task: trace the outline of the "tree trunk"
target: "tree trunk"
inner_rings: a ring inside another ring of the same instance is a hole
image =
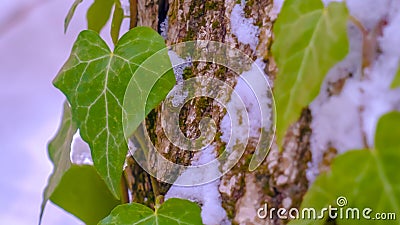
[[[168,0],[137,0],[137,26],[149,26],[161,32],[166,14],[168,19],[168,31],[166,35],[167,46],[185,41],[196,40],[210,40],[226,43],[239,49],[244,52],[253,59],[262,59],[266,66],[264,70],[270,80],[274,80],[276,73],[276,67],[269,53],[271,43],[273,22],[276,17],[272,11],[273,5],[272,0],[250,0],[241,3],[235,0]],[[254,151],[254,147],[250,144],[246,149],[244,154],[235,167],[222,177],[219,186],[223,206],[231,224],[280,224],[284,222],[267,218],[263,219],[257,218],[257,210],[266,203],[271,207],[299,207],[303,196],[308,188],[308,183],[305,172],[308,163],[311,159],[309,139],[311,134],[310,123],[312,118],[309,109],[304,109],[298,122],[290,128],[284,142],[283,151],[279,152],[274,143],[267,158],[253,173],[248,170],[248,159]],[[196,138],[199,134],[199,121],[206,116],[212,117],[218,127],[225,114],[224,109],[211,99],[207,98],[195,98],[185,105],[180,113],[181,129],[188,138]],[[151,178],[134,162],[130,160],[130,167],[126,172],[133,175],[128,181],[128,185],[132,191],[132,201],[143,203],[153,207],[155,187],[158,193],[164,195],[168,190],[170,185],[158,182],[156,186],[151,186]],[[162,149],[169,153],[164,155],[170,160],[182,164],[189,165],[193,155],[174,146],[166,137],[161,126],[160,108],[156,108],[147,118],[147,130],[157,149]],[[256,48],[252,48],[251,44],[245,44],[239,41],[237,36],[232,31],[231,14],[236,4],[242,4],[244,18],[253,18],[253,25],[257,26],[259,30],[258,40]],[[219,79],[234,86],[237,81],[237,76],[222,66],[195,62],[189,71],[184,74],[184,78],[203,75]],[[218,137],[214,141],[217,150],[223,148],[224,144]]]

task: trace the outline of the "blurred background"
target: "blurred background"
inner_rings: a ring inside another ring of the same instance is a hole
[[[53,79],[69,55],[73,43],[79,32],[86,27],[85,13],[88,7],[93,1],[84,1],[77,9],[67,33],[63,33],[64,19],[73,1],[69,0],[54,1],[46,0],[0,0],[0,135],[1,141],[0,148],[2,155],[0,159],[0,224],[13,225],[26,225],[38,223],[42,193],[53,167],[47,156],[47,144],[57,130],[61,117],[63,103],[65,98],[52,84]],[[79,220],[49,202],[44,213],[43,225],[54,224],[83,224]],[[103,29],[108,32],[108,28]],[[104,37],[108,38],[108,33]]]

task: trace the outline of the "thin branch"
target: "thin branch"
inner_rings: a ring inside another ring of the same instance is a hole
[[[150,163],[149,159],[150,149],[153,146],[148,146],[152,144],[151,143],[147,143],[145,139],[146,139],[145,135],[144,135],[146,131],[146,126],[143,121],[142,123],[137,129],[134,133],[134,137],[137,142],[139,143],[141,150],[143,150],[145,158],[147,165],[151,164]],[[159,195],[158,182],[151,174],[147,174],[150,176],[150,180],[154,197],[155,198],[157,198]]]
[[[350,21],[362,32],[363,36],[367,36],[369,32],[367,30],[360,21],[356,18],[350,15],[349,18]]]
[[[126,178],[123,173],[121,177],[121,185],[120,183],[121,189],[121,202],[122,204],[129,203],[129,200],[128,187]]]
[[[360,112],[359,117],[360,127],[364,148],[368,149],[372,149],[371,148],[368,143],[368,140],[364,125],[362,117],[362,115],[365,110],[364,106],[359,106],[359,114]]]

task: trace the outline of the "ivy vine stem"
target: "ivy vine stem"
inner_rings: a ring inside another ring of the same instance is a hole
[[[137,26],[137,20],[138,10],[137,1],[139,0],[129,0],[130,6],[130,24],[129,29],[131,29]]]
[[[363,36],[364,36],[368,35],[368,31],[367,30],[364,26],[358,19],[351,15],[349,15],[349,20],[362,32]]]
[[[125,175],[124,174],[124,170],[121,176],[121,202],[122,204],[129,203],[129,197],[128,186],[127,184],[128,180],[127,180]]]
[[[140,147],[144,154],[146,162],[148,165],[150,164],[149,159],[149,148],[151,148],[151,142],[150,140],[148,144],[145,140],[146,125],[145,126],[144,121],[137,129],[134,133],[133,135],[139,146],[136,147]],[[156,198],[160,195],[158,186],[158,182],[156,178],[149,174],[150,178],[151,185],[154,197],[155,198]]]
[[[155,200],[155,204],[154,209],[155,207],[155,212],[156,214],[158,210],[162,204],[164,200],[164,196],[160,195],[156,197]]]

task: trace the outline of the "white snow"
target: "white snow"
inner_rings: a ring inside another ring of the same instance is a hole
[[[393,7],[389,7],[388,18],[390,21],[383,31],[383,35],[378,41],[382,53],[366,73],[368,79],[363,82],[365,106],[365,109],[363,113],[365,131],[367,135],[369,145],[373,145],[374,136],[376,124],[381,115],[390,111],[400,109],[400,89],[394,90],[390,88],[390,86],[399,67],[400,55],[400,49],[396,46],[400,46],[400,2],[396,1],[393,1]]]
[[[184,103],[184,101],[188,96],[188,91],[184,90],[183,83],[184,82],[183,75],[184,69],[193,65],[190,58],[183,59],[175,52],[171,50],[168,51],[168,52],[171,62],[177,83],[174,88],[174,94],[172,99],[171,102],[174,107],[178,107],[180,105]]]
[[[183,104],[186,99],[187,98],[189,93],[187,92],[189,91],[185,90],[182,84],[177,84],[174,88],[174,95],[172,95],[171,104],[172,102],[173,107],[177,107]]]
[[[73,137],[73,139],[71,145],[71,150],[70,154],[71,162],[75,164],[82,165],[93,165],[93,162],[89,145],[81,138],[79,134],[79,129],[78,131]]]
[[[121,1],[121,6],[124,12],[124,15],[129,16],[130,16],[130,10],[131,12],[130,7],[130,5],[129,0],[121,0],[120,3]]]
[[[188,57],[185,59],[181,58],[177,53],[171,50],[169,50],[168,53],[173,69],[176,78],[177,84],[179,84],[183,83],[183,73],[185,68],[192,66],[192,62],[190,57]]]
[[[201,214],[202,219],[204,224],[209,225],[215,225],[230,224],[225,211],[222,206],[221,197],[218,188],[220,181],[219,179],[210,182],[205,184],[194,186],[180,186],[172,185],[171,187],[165,196],[166,200],[170,198],[181,198],[190,200],[196,202],[200,204],[202,209]],[[192,162],[192,166],[198,166],[206,164],[210,162],[216,158],[215,146],[209,145],[201,151],[196,154],[195,158]],[[188,183],[181,180],[183,179],[188,179],[190,180],[199,178],[191,173],[191,170],[186,170],[179,178],[178,176],[179,183]],[[203,175],[207,176],[209,175],[205,173],[220,173],[218,167],[209,168]],[[198,176],[202,174],[197,173]]]
[[[167,16],[164,21],[160,24],[160,32],[161,30],[160,35],[166,40],[168,37],[168,28],[169,24],[168,23],[169,17]]]
[[[271,18],[272,20],[276,19],[280,12],[284,2],[284,0],[273,0],[273,7],[270,13]]]
[[[346,3],[348,9],[351,15],[357,19],[364,25],[367,30],[372,30],[379,21],[381,19],[387,14],[388,10],[391,0],[381,0],[378,2],[375,0],[347,0]],[[343,0],[322,0],[326,7],[330,2],[340,2]]]
[[[271,112],[272,100],[269,94],[270,89],[266,76],[262,70],[265,66],[261,59],[257,59],[252,65],[251,69],[242,73],[238,80],[234,90],[235,95],[232,96],[226,107],[228,109],[228,113],[223,118],[220,125],[221,134],[221,140],[226,143],[226,151],[232,152],[235,145],[239,145],[246,146],[249,138],[258,138],[260,134],[260,130],[263,129],[268,132],[271,126]]]
[[[362,71],[361,65],[362,55],[362,35],[354,25],[349,26],[350,51],[348,56],[331,70],[326,77],[319,96],[310,104],[313,118],[311,126],[313,131],[311,141],[312,160],[307,171],[307,179],[312,182],[319,173],[318,166],[322,159],[324,152],[330,147],[336,148],[339,154],[354,149],[373,148],[376,124],[382,114],[400,109],[400,90],[393,90],[389,87],[398,68],[400,49],[395,46],[400,46],[400,16],[399,12],[400,2],[396,1],[382,1],[378,2],[369,0],[365,1],[350,0],[346,2],[351,14],[359,20],[367,30],[372,30],[382,19],[386,19],[388,23],[383,30],[383,36],[378,39],[378,46],[381,52],[373,61],[370,66]],[[346,80],[342,90],[338,95],[328,96],[329,84],[344,78],[351,72],[352,76]]]
[[[241,4],[236,4],[232,10],[230,19],[231,31],[237,38],[239,42],[243,43],[244,44],[249,44],[252,50],[255,51],[257,47],[258,43],[259,29],[258,27],[254,25],[254,19],[252,18],[246,18],[244,12],[245,2],[246,1],[242,0]]]

